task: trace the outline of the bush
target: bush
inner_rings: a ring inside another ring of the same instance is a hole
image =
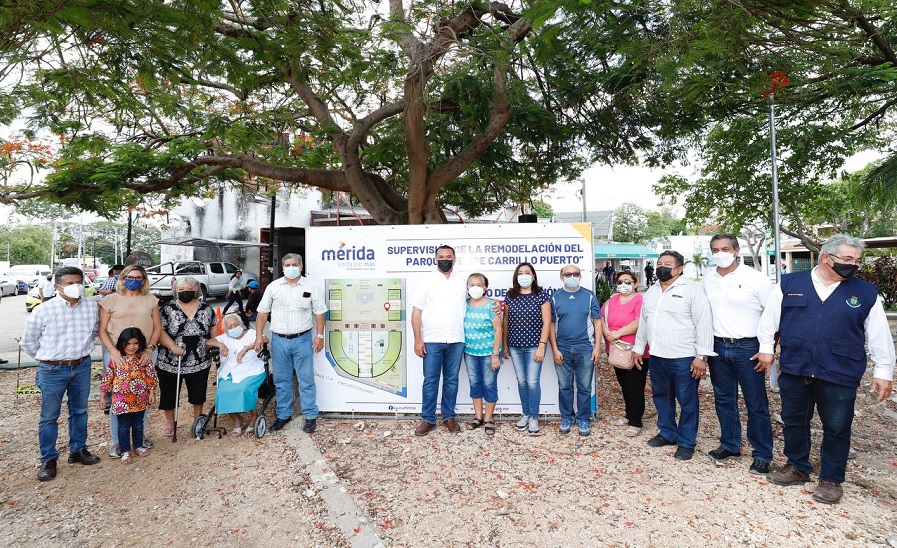
[[[595,292],[599,302],[603,304],[605,302],[610,298],[612,292],[606,279],[603,275],[597,277],[598,278],[596,282],[596,290]]]
[[[897,257],[893,256],[882,256],[868,262],[863,265],[858,275],[860,278],[876,285],[879,293],[883,298],[886,307],[893,307],[897,302]]]

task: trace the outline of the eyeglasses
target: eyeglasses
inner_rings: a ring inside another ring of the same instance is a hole
[[[577,277],[581,277],[581,273],[579,272],[575,272],[571,273],[570,272],[566,273],[562,273],[562,276],[566,278]]]
[[[829,256],[836,258],[841,262],[846,264],[861,265],[863,260],[860,258],[846,257],[842,257],[832,254]]]
[[[130,281],[141,281],[145,278],[141,277],[143,276],[139,277],[127,276],[126,275],[125,280]]]

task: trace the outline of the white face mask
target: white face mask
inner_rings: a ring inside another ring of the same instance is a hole
[[[735,256],[730,253],[724,252],[720,252],[718,253],[712,254],[712,258],[716,264],[720,267],[724,269],[730,267],[735,260]]]
[[[483,287],[477,286],[470,286],[468,289],[468,293],[470,297],[474,299],[478,299],[484,295],[485,291]]]
[[[616,286],[619,293],[624,294],[628,294],[632,292],[632,285],[628,283],[621,283]]]
[[[80,299],[84,294],[85,288],[83,284],[74,284],[72,285],[68,285],[63,288],[63,294],[71,299]]]
[[[527,288],[531,286],[533,281],[533,277],[528,274],[519,274],[517,278],[518,284],[523,288]]]
[[[291,280],[295,279],[299,277],[301,272],[301,268],[297,266],[289,266],[283,268],[283,273],[286,278]]]
[[[236,326],[238,327],[234,327],[227,330],[227,333],[230,337],[235,339],[241,336],[244,328],[241,326]]]

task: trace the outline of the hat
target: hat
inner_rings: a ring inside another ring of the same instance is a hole
[[[259,286],[258,282],[255,280],[251,280],[246,284],[248,288],[257,289]]]

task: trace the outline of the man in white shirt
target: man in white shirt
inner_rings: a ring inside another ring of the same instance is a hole
[[[674,456],[677,460],[690,460],[694,453],[698,427],[698,382],[707,372],[707,357],[712,354],[713,332],[710,306],[701,283],[683,278],[684,257],[676,251],[667,250],[660,254],[655,272],[659,282],[648,289],[644,295],[640,319],[633,350],[633,361],[641,367],[646,346],[650,348],[649,370],[654,401],[658,414],[657,422],[659,433],[648,441],[650,447],[678,446]],[[680,406],[679,422],[676,422],[676,401]]]
[[[458,378],[464,347],[464,335],[463,324],[466,307],[466,279],[462,274],[454,272],[455,254],[453,247],[442,245],[436,249],[436,260],[438,271],[430,273],[420,281],[411,299],[415,354],[423,359],[424,380],[422,390],[422,405],[421,420],[413,433],[417,436],[425,436],[436,427],[436,402],[438,397],[440,376],[442,377],[442,396],[441,409],[444,424],[450,433],[460,433],[460,427],[455,417],[455,407],[458,389]]]
[[[284,276],[270,283],[266,289],[258,308],[255,348],[261,350],[264,343],[263,331],[267,320],[271,317],[271,340],[272,374],[276,391],[276,419],[270,429],[274,433],[291,421],[293,412],[293,390],[292,377],[294,370],[298,379],[301,410],[306,419],[302,430],[310,434],[316,430],[316,421],[319,411],[316,401],[316,389],[313,360],[314,353],[320,352],[324,345],[325,314],[327,309],[321,289],[310,285],[305,277],[301,277],[303,262],[301,256],[289,252],[281,260]]]
[[[740,248],[737,238],[734,234],[716,234],[710,241],[712,259],[717,265],[704,276],[703,284],[712,312],[715,356],[709,358],[710,377],[713,385],[716,412],[720,425],[720,447],[707,453],[718,463],[741,457],[742,432],[738,406],[739,385],[743,396],[747,412],[747,438],[753,449],[753,461],[748,471],[755,475],[768,475],[773,453],[773,439],[769,406],[765,382],[765,368],[756,361],[759,350],[757,331],[764,304],[772,289],[772,284],[764,274],[741,263],[738,257]]]
[[[54,297],[56,294],[55,283],[53,273],[48,274],[45,281],[39,282],[39,295],[42,301],[42,302]]]
[[[767,369],[774,360],[774,333],[780,332],[779,384],[782,407],[785,467],[768,475],[769,481],[779,485],[799,485],[809,481],[813,469],[810,459],[811,441],[810,420],[815,406],[823,426],[819,479],[812,496],[816,501],[828,504],[839,503],[843,493],[857,390],[867,369],[866,347],[874,365],[871,393],[878,393],[879,403],[888,398],[892,391],[895,356],[893,339],[876,286],[853,277],[862,261],[863,240],[837,233],[821,247],[818,265],[810,271],[786,274],[767,300],[758,331],[760,346],[759,363]]]

